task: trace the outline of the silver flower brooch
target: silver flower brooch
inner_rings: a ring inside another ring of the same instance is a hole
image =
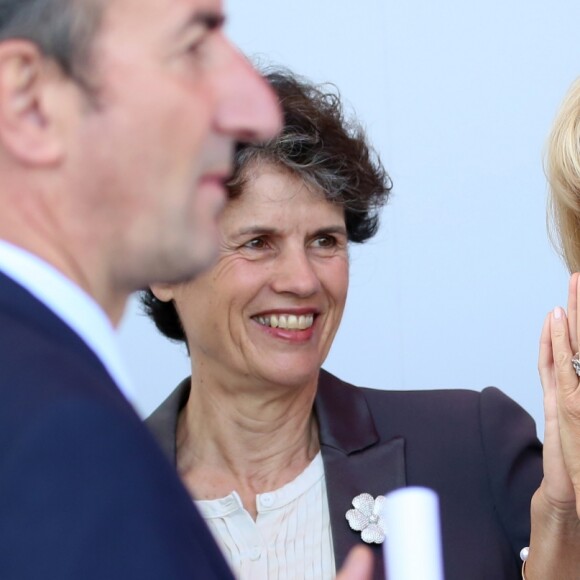
[[[354,498],[352,502],[354,509],[349,509],[345,515],[352,530],[361,532],[361,537],[363,541],[370,544],[374,543],[381,544],[385,541],[385,523],[382,514],[384,503],[384,497],[379,495],[376,499],[367,493],[362,493]]]

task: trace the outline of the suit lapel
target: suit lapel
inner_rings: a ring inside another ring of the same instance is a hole
[[[398,437],[381,442],[363,392],[356,388],[321,370],[315,408],[319,424],[322,455],[324,463],[332,532],[337,570],[341,567],[348,552],[355,545],[362,542],[359,532],[351,530],[344,514],[352,508],[352,498],[362,493],[368,493],[375,497],[406,485],[405,471],[404,438]],[[375,578],[383,578],[382,546],[372,545],[375,555]]]
[[[57,342],[65,348],[73,349],[77,357],[82,361],[86,368],[102,375],[101,384],[116,396],[118,395],[125,400],[114,381],[102,362],[79,335],[73,330],[47,306],[34,296],[30,292],[0,270],[0,315],[5,314],[19,323],[23,324],[48,337],[52,342]]]
[[[352,501],[355,496],[367,492],[375,497],[406,485],[405,471],[404,438],[398,437],[382,442],[380,438],[363,392],[358,388],[343,382],[322,370],[315,403],[315,410],[319,426],[321,449],[324,465],[334,550],[337,569],[341,567],[350,549],[361,542],[360,533],[351,530],[345,516],[346,512],[352,508]],[[187,378],[150,417],[147,421],[171,462],[175,464],[175,439],[178,413],[185,404],[189,395],[190,383]],[[375,556],[375,580],[383,579],[382,546],[372,545]]]

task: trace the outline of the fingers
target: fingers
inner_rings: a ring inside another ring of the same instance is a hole
[[[344,564],[336,578],[336,580],[371,580],[373,573],[373,555],[369,548],[360,545],[353,548],[350,552]]]
[[[551,321],[552,313],[550,312],[546,317],[541,331],[538,364],[538,368],[544,394],[546,394],[547,390],[552,390],[556,387],[552,382],[553,376],[552,372],[553,368],[553,354],[551,334]]]
[[[538,366],[544,396],[543,400],[545,420],[544,429],[544,444],[543,461],[544,479],[538,492],[547,501],[546,505],[554,505],[561,506],[575,503],[575,495],[569,475],[567,471],[562,451],[558,413],[556,382],[554,374],[554,363],[551,333],[551,321],[553,313],[549,313],[546,317],[541,333]]]
[[[571,360],[573,355],[570,340],[567,318],[562,308],[558,307],[553,310],[550,323],[551,329],[551,337],[555,378],[559,393],[565,397],[571,395],[577,390],[579,385],[578,378],[572,365]]]
[[[559,429],[559,436],[563,465],[569,481],[567,486],[564,477],[551,478],[559,490],[555,495],[571,499],[574,489],[577,512],[580,518],[580,394],[579,379],[572,365],[572,349],[570,344],[569,327],[565,314],[561,308],[556,308],[551,315],[551,335],[554,363],[554,377],[556,385],[557,411],[557,421]],[[551,464],[555,469],[560,460],[556,460]],[[547,465],[545,457],[544,462],[545,469]]]
[[[550,425],[550,421],[557,418],[557,414],[556,383],[554,373],[554,367],[553,348],[551,334],[551,324],[552,312],[546,316],[543,326],[540,339],[540,345],[538,361],[538,369],[544,396],[544,410],[546,426]]]
[[[578,273],[573,273],[570,279],[568,298],[568,318],[570,339],[570,343],[573,353],[578,352],[578,337],[580,334],[578,327],[579,320],[578,313],[578,305],[580,302],[580,286],[578,282],[580,277]]]

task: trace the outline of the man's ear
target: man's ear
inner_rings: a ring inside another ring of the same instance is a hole
[[[150,289],[154,296],[160,301],[165,302],[169,302],[174,299],[174,285],[165,283],[158,283],[150,285]]]
[[[0,42],[0,146],[20,162],[29,165],[50,165],[56,163],[62,157],[63,149],[62,137],[59,133],[59,121],[54,116],[56,101],[54,90],[58,83],[64,87],[66,80],[56,65],[43,56],[33,44],[27,41],[18,39]],[[67,102],[65,98],[60,107],[66,107]]]

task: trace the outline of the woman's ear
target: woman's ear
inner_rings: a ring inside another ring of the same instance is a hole
[[[21,163],[32,165],[43,165],[52,164],[60,159],[63,151],[62,137],[59,132],[58,114],[64,114],[68,103],[63,95],[54,93],[70,83],[57,66],[44,56],[35,45],[28,41],[16,39],[2,42],[0,46],[0,143],[6,151]]]
[[[169,302],[174,299],[174,285],[165,283],[158,283],[150,286],[150,289],[154,296],[160,301],[165,302]]]

